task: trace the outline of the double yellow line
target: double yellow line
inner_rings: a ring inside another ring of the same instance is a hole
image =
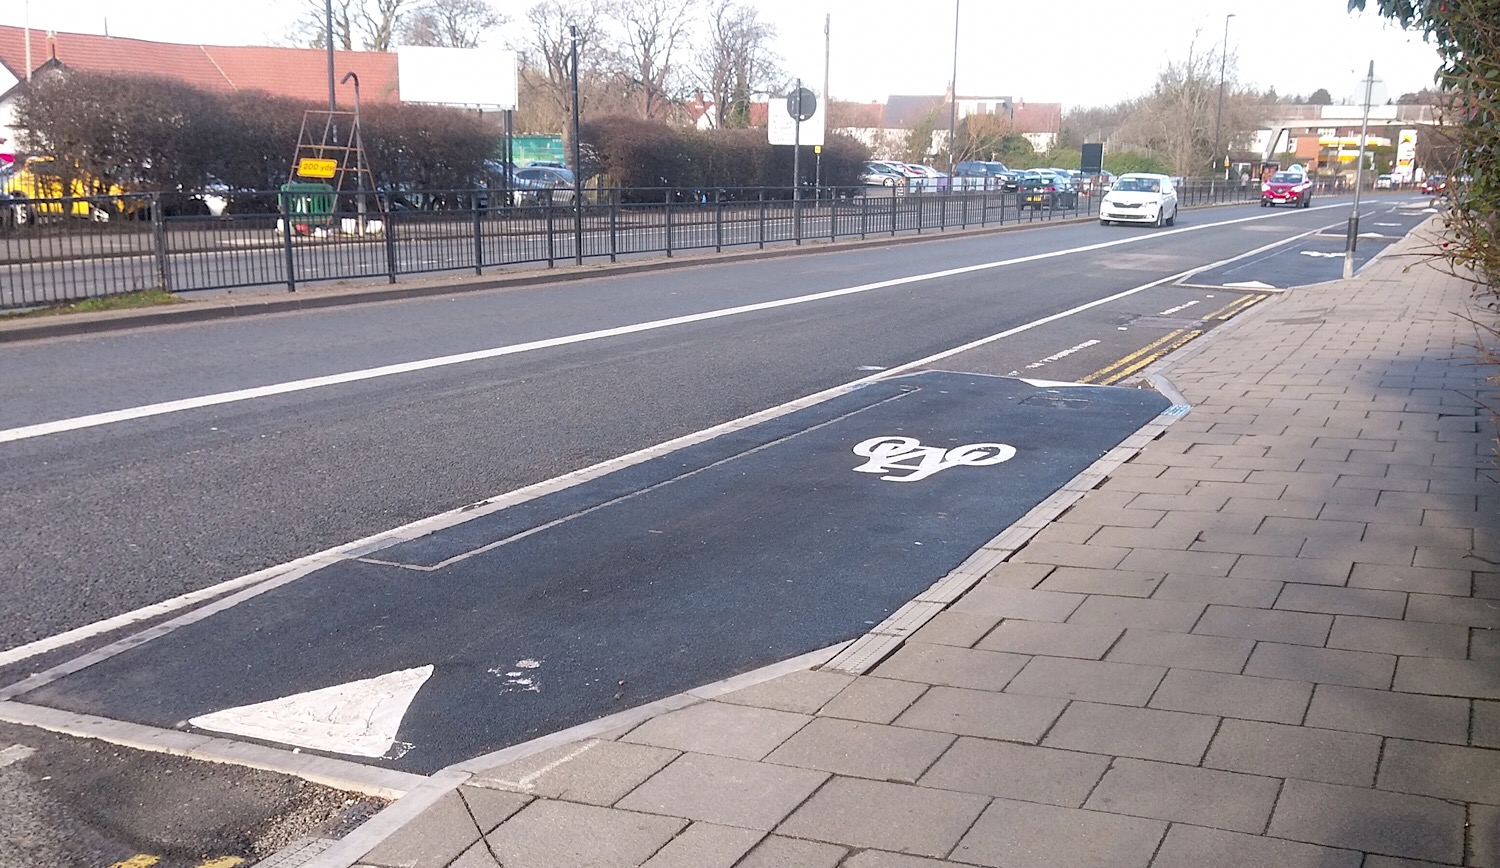
[[[113,864],[109,868],[151,868],[160,862],[160,857],[147,854],[140,854]],[[196,868],[234,868],[245,864],[245,860],[240,857],[218,857],[203,862]]]
[[[1081,383],[1113,384],[1137,372],[1163,356],[1179,348],[1204,333],[1204,328],[1184,327],[1172,332],[1140,349],[1080,379]],[[1267,298],[1265,294],[1240,296],[1201,318],[1200,322],[1225,321]]]

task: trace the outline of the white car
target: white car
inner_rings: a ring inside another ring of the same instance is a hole
[[[1175,224],[1178,208],[1178,197],[1173,179],[1166,175],[1150,173],[1127,173],[1118,176],[1108,194],[1101,200],[1099,215],[1101,225],[1109,225],[1114,222],[1148,223],[1159,227]]]

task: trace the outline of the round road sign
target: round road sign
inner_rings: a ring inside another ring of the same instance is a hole
[[[814,93],[806,88],[798,88],[787,96],[787,109],[790,116],[800,122],[810,119],[816,113],[817,99]]]

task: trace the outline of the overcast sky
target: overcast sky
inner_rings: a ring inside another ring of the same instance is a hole
[[[957,79],[960,96],[1011,96],[1033,102],[1060,102],[1069,107],[1109,104],[1146,93],[1165,62],[1185,58],[1191,45],[1218,49],[1225,37],[1225,15],[1235,13],[1228,26],[1228,48],[1243,83],[1295,95],[1326,87],[1336,100],[1354,97],[1370,60],[1390,98],[1430,85],[1438,62],[1434,48],[1372,13],[1347,14],[1345,0],[1076,0],[1055,6],[999,0],[961,0]],[[824,65],[824,16],[831,15],[830,91],[837,98],[871,102],[893,94],[942,94],[952,74],[955,0],[741,0],[757,7],[778,30],[776,46],[787,70],[820,91]],[[29,0],[29,19],[33,28],[98,33],[114,35],[174,42],[221,44],[279,44],[305,6],[305,0],[222,3],[192,0]],[[22,25],[28,0],[6,0],[0,7],[0,23]],[[494,4],[516,20],[529,3],[499,0]],[[514,25],[496,38],[515,38],[522,34]]]

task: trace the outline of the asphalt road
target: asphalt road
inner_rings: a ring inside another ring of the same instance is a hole
[[[684,269],[567,284],[0,346],[0,515],[19,543],[0,549],[0,647],[24,657],[24,643],[334,546],[1001,334],[923,368],[1127,384],[1133,368],[1262,300],[1275,288],[1337,278],[1342,261],[1328,254],[1348,209],[1266,212],[1251,206],[1185,214],[1178,232],[1087,225]],[[102,865],[130,850],[171,855],[163,864],[191,865],[195,854],[249,854],[270,828],[313,828],[335,821],[344,796],[274,775],[196,764],[6,726],[0,740],[39,751],[0,769],[0,799],[26,829],[47,829],[13,865]],[[301,682],[229,672],[252,658],[229,654],[198,678],[137,681],[150,667],[90,668],[53,686],[55,706],[87,701],[95,711],[165,727],[201,693],[239,680],[270,696],[327,682],[321,662]],[[1394,210],[1395,199],[1371,203],[1367,223],[1389,223],[1360,244],[1362,261],[1423,217],[1421,203]],[[0,686],[99,643],[86,643],[0,666]],[[534,673],[517,658],[495,676],[524,698],[528,674],[562,686],[563,669]],[[253,608],[235,607],[229,645],[265,644]],[[338,583],[295,583],[333,612],[370,602],[344,597]],[[267,595],[269,612],[308,627],[306,597]],[[179,807],[145,812],[99,801],[100,792],[134,792],[142,803]],[[144,645],[174,667],[208,646]],[[162,407],[128,418],[91,416],[187,399],[187,408]],[[452,758],[414,754],[408,766],[420,771]],[[232,392],[296,383],[260,397]],[[594,530],[601,541],[623,525],[607,522]],[[706,502],[733,503],[733,486]],[[379,571],[379,553],[356,565]]]
[[[1178,231],[1081,225],[634,275],[557,285],[0,346],[0,470],[0,515],[16,543],[0,550],[0,648],[9,648],[476,501],[758,411],[1137,287],[1340,222],[1345,210],[1267,211],[1251,206],[1185,214]],[[1206,292],[1163,286],[988,346],[985,373],[1006,374],[1080,343],[1067,332],[1113,322],[1094,344],[1047,369],[1057,379],[1078,379],[1131,351],[1154,332],[1128,326]],[[467,354],[485,357],[394,374],[17,439],[16,431],[93,414]],[[726,315],[711,313],[861,287],[862,291]],[[642,329],[641,325],[701,314],[710,318]],[[1261,266],[1276,283],[1284,255]],[[1335,278],[1339,262],[1319,262]]]

